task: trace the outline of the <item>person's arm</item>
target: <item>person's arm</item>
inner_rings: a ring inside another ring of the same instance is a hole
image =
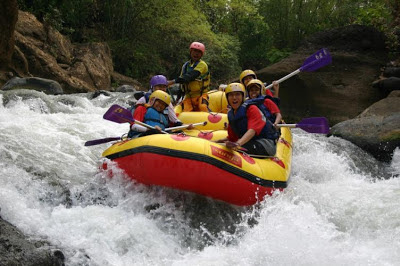
[[[281,113],[277,113],[275,114],[276,116],[276,120],[275,118],[274,126],[277,127],[277,125],[281,122],[282,118],[282,117]]]
[[[134,119],[139,121],[142,122],[144,121],[144,117],[147,111],[147,109],[145,106],[141,105],[136,108],[134,113],[133,116]],[[135,131],[142,132],[146,132],[147,130],[147,128],[143,126],[139,125],[135,123],[134,122],[131,126],[131,129]]]
[[[174,80],[172,80],[168,81],[168,85],[171,85],[177,83],[182,84],[186,84],[192,81],[193,81],[201,75],[207,73],[208,71],[208,67],[206,63],[204,61],[200,60],[200,61],[197,65],[193,70],[189,71],[183,75],[180,76]]]
[[[227,131],[228,135],[228,136],[222,139],[216,141],[214,142],[221,143],[226,143],[228,141],[234,142],[238,140],[238,138],[234,132],[229,124],[228,125]]]
[[[201,72],[197,70],[193,70],[191,71],[187,71],[189,72],[175,79],[175,83],[184,84],[188,83],[195,80],[195,79],[201,75]]]
[[[264,104],[266,107],[271,113],[272,114],[276,116],[274,123],[273,122],[274,126],[275,126],[280,123],[282,119],[282,114],[281,116],[280,110],[277,106],[272,100],[268,99],[266,99],[264,103]]]
[[[243,146],[245,144],[249,141],[255,136],[256,132],[254,129],[248,129],[246,133],[236,142],[239,146]]]
[[[272,82],[274,91],[273,96],[273,97],[278,98],[279,98],[279,83],[278,83],[275,81]]]
[[[136,105],[143,104],[147,103],[146,102],[146,100],[145,96],[142,96],[136,103]]]
[[[257,106],[252,105],[254,106],[249,106],[249,107],[246,112],[246,115],[248,119],[247,129],[248,127],[248,129],[244,135],[238,140],[235,142],[240,146],[241,146],[245,144],[252,139],[252,138],[260,133],[265,125],[265,122],[261,119],[263,118],[260,111]]]
[[[168,118],[171,123],[175,126],[183,125],[182,124],[182,123],[178,118],[176,115],[174,108],[171,102],[168,106]]]

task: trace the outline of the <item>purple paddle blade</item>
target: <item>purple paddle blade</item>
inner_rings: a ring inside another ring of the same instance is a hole
[[[125,123],[129,122],[131,123],[135,122],[130,111],[116,104],[113,104],[109,109],[103,116],[104,119],[112,121],[118,123]]]
[[[327,49],[323,48],[315,53],[313,55],[306,59],[302,66],[298,69],[301,71],[311,72],[316,70],[331,63],[332,59]]]
[[[310,118],[306,118],[302,120],[297,124],[296,123],[296,127],[300,128],[307,132],[312,133],[328,134],[329,132],[329,126],[327,118],[323,117],[314,117]]]
[[[122,138],[118,137],[109,137],[107,138],[99,139],[87,141],[84,145],[87,146],[91,146],[105,143],[117,140],[119,140]]]

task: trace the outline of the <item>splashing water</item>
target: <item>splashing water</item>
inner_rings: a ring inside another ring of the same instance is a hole
[[[252,207],[236,207],[189,193],[158,187],[148,187],[131,182],[113,163],[99,157],[108,144],[84,147],[86,140],[123,135],[129,126],[103,120],[102,116],[113,103],[127,106],[134,97],[128,94],[116,93],[91,99],[91,94],[50,96],[39,92],[23,91],[0,93],[0,215],[31,237],[46,240],[62,249],[66,257],[67,265],[323,265],[397,265],[400,260],[400,181],[400,149],[395,150],[391,164],[381,163],[349,142],[338,138],[321,136],[294,130],[294,147],[291,178],[287,189]],[[114,177],[110,179],[107,172],[98,171],[102,161],[108,163]]]

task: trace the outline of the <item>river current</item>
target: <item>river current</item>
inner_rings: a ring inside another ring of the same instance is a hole
[[[0,97],[0,216],[16,226],[31,238],[45,240],[63,251],[67,265],[398,265],[400,259],[400,149],[396,150],[390,163],[381,163],[344,139],[311,134],[295,128],[291,178],[287,189],[268,198],[253,207],[237,207],[189,193],[156,187],[148,187],[129,181],[121,170],[112,165],[114,177],[110,178],[98,168],[104,160],[100,155],[110,144],[85,147],[84,143],[89,140],[120,136],[128,130],[128,124],[118,124],[102,119],[103,115],[114,102],[126,106],[134,99],[131,94],[113,93],[92,99],[92,93],[54,96],[34,91],[21,90],[14,92],[1,92]]]

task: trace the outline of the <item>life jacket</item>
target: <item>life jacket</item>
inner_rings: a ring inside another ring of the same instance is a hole
[[[206,73],[202,74],[193,81],[192,81],[187,84],[183,84],[183,89],[185,93],[189,95],[189,97],[197,97],[209,91],[210,81],[210,73],[208,70]],[[182,67],[181,74],[181,76],[189,72],[194,70],[199,63],[204,61],[200,59],[200,60],[191,65],[191,60],[187,61]]]
[[[261,110],[265,117],[271,121],[273,123],[275,122],[276,116],[272,114],[271,113],[265,105],[264,106],[265,99],[269,99],[273,101],[273,99],[275,98],[268,95],[265,96],[261,95],[259,97],[252,99],[248,99],[244,102],[248,105],[255,105]]]
[[[163,131],[167,126],[168,128],[168,120],[163,113],[158,112],[155,108],[151,107],[148,107],[146,113],[144,117],[144,123],[154,127],[154,126],[158,126],[162,128]]]
[[[144,104],[144,105],[147,109],[144,119],[144,123],[145,123],[152,126],[158,125],[159,126],[164,130],[165,128],[169,126],[168,111],[168,106],[164,109],[163,113],[160,113],[151,106],[147,105],[149,104]],[[143,132],[140,132],[130,129],[128,133],[128,137],[131,138],[139,135]],[[135,105],[135,109],[137,105]]]
[[[235,115],[233,109],[229,110],[228,115],[229,124],[236,135],[240,138],[244,135],[247,131],[248,120],[246,115],[248,107],[252,105],[256,105],[260,111],[262,115],[263,119],[266,123],[260,134],[253,137],[253,139],[260,139],[264,138],[271,139],[275,140],[279,138],[279,133],[273,125],[272,118],[273,120],[275,116],[270,113],[268,109],[263,105],[265,96],[262,96],[257,98],[248,100],[240,106],[237,110]]]

